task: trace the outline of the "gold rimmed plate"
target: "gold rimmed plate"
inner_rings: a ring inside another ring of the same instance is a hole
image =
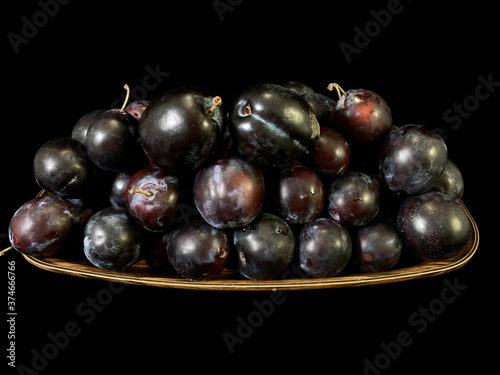
[[[337,276],[326,278],[290,278],[286,277],[263,281],[254,281],[246,279],[233,270],[225,269],[214,279],[199,281],[193,281],[177,276],[154,273],[143,259],[124,272],[101,270],[85,260],[72,260],[57,258],[37,258],[27,255],[23,255],[28,262],[39,268],[52,272],[80,277],[138,285],[169,288],[197,290],[230,291],[300,290],[334,288],[357,287],[407,281],[422,278],[435,276],[451,272],[465,265],[476,253],[479,243],[479,233],[477,225],[465,205],[461,202],[462,207],[470,220],[473,229],[471,237],[466,245],[457,256],[443,260],[424,261],[406,266],[401,266],[387,271],[375,273],[341,273]]]

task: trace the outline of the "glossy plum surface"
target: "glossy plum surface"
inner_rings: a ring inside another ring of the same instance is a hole
[[[202,169],[196,176],[193,188],[194,202],[203,219],[213,226],[220,229],[226,229],[243,227],[252,221],[260,211],[263,203],[265,191],[264,179],[259,169],[250,163],[238,157],[228,157],[219,160]]]
[[[106,111],[102,114],[89,126],[86,138],[87,151],[90,158],[99,168],[109,171],[122,172],[127,170],[134,165],[134,158],[138,158],[138,122],[136,118],[127,112],[116,109]]]
[[[358,144],[373,144],[378,142],[384,138],[392,129],[392,114],[385,100],[376,93],[366,89],[354,89],[348,91],[342,96],[342,100],[337,101],[333,114],[334,129],[338,131],[350,142]]]
[[[282,86],[289,89],[293,91],[299,95],[304,95],[308,93],[314,92],[314,89],[309,85],[303,82],[297,81],[288,81],[280,84]]]
[[[246,89],[238,95],[230,112],[228,125],[233,142],[240,155],[247,160],[264,166],[279,167],[291,166],[302,157],[307,154],[317,141],[320,131],[319,124],[312,109],[303,97],[291,90],[279,85],[271,84],[257,84]]]
[[[84,115],[79,119],[77,121],[74,125],[72,129],[71,138],[72,138],[84,144],[86,143],[86,137],[89,127],[100,115],[107,110],[102,109],[98,109],[90,112]]]
[[[360,228],[355,229],[351,235],[353,246],[353,262],[364,272],[379,272],[388,270],[394,267],[400,258],[402,253],[402,240],[397,230],[394,226],[379,222],[374,222]]]
[[[301,229],[299,237],[299,246],[298,250],[300,267],[311,277],[331,277],[336,275],[346,267],[350,259],[352,251],[352,245],[351,238],[347,229],[335,221],[329,218],[318,218]]]
[[[128,211],[133,218],[144,228],[151,231],[163,231],[171,228],[177,221],[179,217],[179,207],[181,203],[181,193],[179,183],[179,179],[175,176],[171,175],[160,169],[154,168],[145,168],[136,173],[131,177],[125,193],[125,200]]]
[[[215,228],[203,221],[196,221],[189,224],[182,225],[174,229],[168,237],[166,250],[169,261],[175,270],[180,276],[193,280],[199,280],[210,279],[218,275],[224,268],[227,263],[229,252],[229,241],[225,231]]]
[[[308,102],[311,107],[320,125],[329,127],[333,126],[332,116],[332,112],[335,109],[336,101],[329,97],[323,94],[316,92],[309,92],[301,96]]]
[[[457,165],[452,161],[449,158],[446,163],[445,167],[442,173],[436,182],[430,190],[433,191],[439,191],[444,193],[448,195],[452,198],[459,201],[463,198],[464,192],[464,180],[461,172]]]
[[[253,280],[265,280],[274,278],[287,268],[293,257],[295,249],[295,237],[292,231],[286,222],[278,216],[267,213],[262,213],[249,225],[234,231],[233,236],[233,246],[237,253],[237,271],[246,278]]]
[[[14,214],[10,222],[8,232],[10,241],[13,247],[21,253],[38,257],[54,256],[62,252],[64,247],[72,238],[78,228],[80,221],[80,214],[77,208],[61,197],[47,195],[35,198],[23,204]]]
[[[325,193],[322,181],[314,171],[304,166],[297,165],[286,169],[281,172],[277,189],[277,206],[281,217],[286,221],[293,224],[303,224],[311,222],[319,216],[323,210]]]
[[[339,132],[327,127],[320,127],[320,136],[317,143],[310,153],[305,159],[305,163],[311,167],[314,171],[327,176],[334,177],[338,176],[346,172],[350,165],[351,159],[351,150],[349,145],[343,136]]]
[[[380,151],[379,170],[380,175],[391,190],[403,192],[410,195],[423,193],[431,188],[437,181],[444,170],[447,159],[447,147],[443,139],[426,126],[409,124],[395,129],[388,135],[383,144]]]
[[[87,259],[95,266],[103,269],[110,270],[124,271],[141,259],[143,237],[138,226],[124,208],[108,207],[94,214],[88,221],[84,231],[84,253]]]
[[[397,218],[397,227],[406,247],[418,257],[422,259],[445,259],[457,255],[467,243],[472,233],[472,225],[463,209],[456,200],[441,192],[429,192],[408,197],[401,206]]]
[[[205,90],[197,88],[176,88],[168,91],[153,100],[143,113],[139,128],[140,142],[150,162],[159,167],[174,173],[190,170],[195,170],[206,164],[221,142],[225,129],[225,117],[221,108],[217,109],[211,114],[207,113],[207,109],[213,107],[213,96],[209,95]]]
[[[47,142],[40,147],[35,155],[33,162],[33,171],[35,179],[40,187],[53,194],[67,198],[76,198],[81,197],[87,194],[95,176],[95,167],[88,157],[85,146],[76,140],[69,138],[56,138]]]
[[[360,226],[369,223],[378,213],[380,206],[380,195],[379,188],[370,176],[364,173],[351,171],[339,176],[331,185],[327,195],[328,207],[328,212],[331,218],[345,226]]]
[[[121,172],[115,174],[115,178],[112,180],[110,189],[108,195],[108,199],[110,204],[114,207],[121,207],[126,208],[126,195],[128,184],[132,176],[133,175],[129,173]]]
[[[142,115],[145,110],[150,103],[150,101],[146,100],[138,100],[128,103],[124,109],[124,110],[132,115],[138,120],[142,119]]]

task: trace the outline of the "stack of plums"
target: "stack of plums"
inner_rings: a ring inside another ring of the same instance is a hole
[[[28,201],[15,212],[8,227],[11,245],[20,252],[36,257],[79,258],[105,270],[125,271],[144,258],[152,271],[197,280],[213,279],[225,268],[235,270],[240,277],[255,280],[276,279],[292,269],[296,277],[330,277],[349,272],[381,272],[397,267],[404,255],[416,261],[453,258],[465,247],[472,234],[471,222],[460,204],[463,194],[463,179],[459,169],[448,157],[446,144],[441,137],[423,125],[394,125],[390,109],[385,100],[375,92],[365,89],[343,90],[338,84],[330,84],[324,95],[303,83],[293,81],[280,84],[257,84],[246,88],[234,98],[220,98],[198,87],[182,87],[170,89],[151,101],[125,102],[121,109],[96,110],[84,115],[75,123],[70,137],[53,139],[42,145],[34,156],[33,174],[43,193]]]

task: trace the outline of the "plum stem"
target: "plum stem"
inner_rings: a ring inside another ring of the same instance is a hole
[[[345,106],[343,102],[341,92],[342,92],[344,96],[346,96],[346,92],[336,83],[330,83],[327,88],[329,91],[333,91],[334,87],[336,89],[341,105],[342,109],[345,109]]]
[[[126,83],[123,87],[126,91],[126,96],[123,104],[120,110],[121,111],[123,111],[126,106],[129,99],[130,91],[130,89],[128,85]]]
[[[153,194],[150,192],[145,191],[141,190],[135,189],[130,189],[129,192],[130,194],[134,194],[138,193],[143,194],[147,196],[151,196]]]
[[[222,102],[222,100],[220,96],[215,96],[212,101],[213,105],[212,107],[206,109],[206,113],[211,116],[213,116],[214,112],[219,108]]]
[[[1,251],[0,252],[0,256],[2,256],[9,251],[13,249],[13,246],[11,246]]]

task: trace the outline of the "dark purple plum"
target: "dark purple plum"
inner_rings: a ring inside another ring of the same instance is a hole
[[[381,96],[374,92],[366,89],[353,89],[346,92],[337,102],[335,108],[332,112],[334,128],[342,134],[350,143],[367,145],[376,143],[382,140],[392,129],[392,115],[390,109],[385,101]]]
[[[351,159],[351,152],[350,147],[346,140],[339,132],[327,127],[320,127],[320,136],[317,143],[310,153],[305,159],[305,163],[311,167],[316,172],[331,177],[335,177],[344,173],[349,167]]]
[[[299,246],[298,251],[300,268],[306,272],[310,277],[331,277],[336,275],[344,269],[349,262],[352,251],[351,237],[347,229],[335,221],[329,218],[318,218],[301,229],[299,237]]]
[[[264,179],[259,169],[250,163],[238,157],[226,157],[211,164],[197,173],[194,183],[193,191],[195,204],[203,219],[213,226],[220,229],[227,229],[243,227],[252,221],[259,213],[263,203],[265,191]]]
[[[286,269],[291,262],[295,251],[295,237],[291,229],[285,221],[278,216],[268,213],[261,213],[253,222],[242,228],[236,229],[233,233],[233,246],[237,254],[237,269],[240,274],[246,278],[252,280],[266,280],[273,279]]]
[[[124,271],[140,260],[141,256],[143,239],[140,228],[124,208],[108,207],[94,214],[88,221],[84,231],[84,253],[87,259],[95,266],[102,269],[109,270]]]
[[[323,210],[325,193],[322,181],[314,171],[304,166],[297,165],[283,170],[280,175],[277,190],[277,206],[281,217],[286,221],[293,224],[305,224],[310,222],[317,218]]]
[[[128,184],[132,176],[133,175],[129,173],[122,172],[116,173],[115,177],[112,182],[108,196],[109,202],[113,207],[121,207],[126,208],[126,195]]]
[[[285,87],[293,91],[299,95],[304,95],[308,93],[310,93],[314,91],[312,87],[307,84],[303,82],[297,81],[287,81],[289,82],[282,83],[281,86]]]
[[[131,166],[135,166],[139,162],[140,148],[138,142],[138,128],[139,124],[137,119],[129,113],[119,109],[112,109],[103,113],[89,126],[86,138],[87,151],[89,156],[93,163],[103,170],[119,172],[127,171]]]
[[[456,164],[448,158],[445,167],[442,173],[436,182],[430,190],[431,191],[440,191],[459,201],[463,198],[464,190],[464,182],[462,174],[460,170]]]
[[[86,137],[89,127],[100,115],[107,110],[102,109],[98,109],[90,112],[82,116],[74,125],[72,129],[71,138],[76,140],[84,144],[86,143]]]
[[[379,170],[380,175],[391,190],[405,193],[409,195],[418,194],[425,192],[432,188],[437,181],[444,170],[447,159],[447,147],[443,139],[426,126],[409,124],[395,129],[391,131],[383,143],[380,151]]]
[[[169,90],[152,101],[142,115],[139,127],[139,134],[142,147],[149,161],[156,166],[174,173],[185,171],[194,171],[205,165],[221,143],[225,130],[225,115],[220,107],[220,98],[209,95],[205,90],[198,88],[186,88],[182,87]]]
[[[249,87],[238,95],[230,112],[228,125],[233,143],[239,154],[247,160],[266,167],[288,167],[294,164],[309,152],[316,143],[320,133],[320,127],[312,109],[304,98],[295,92],[283,86],[271,84],[258,84]]]
[[[35,179],[39,186],[52,194],[66,198],[78,198],[87,194],[90,186],[95,178],[95,167],[88,157],[85,146],[76,140],[69,138],[57,138],[49,141],[42,145],[36,153],[33,162],[33,171]]]
[[[80,222],[80,213],[76,207],[61,197],[47,195],[35,198],[23,204],[14,214],[10,222],[8,232],[10,241],[13,247],[21,253],[37,257],[48,257],[60,254],[63,250],[65,245],[71,241]]]
[[[169,230],[164,232],[149,232],[145,233],[143,245],[143,250],[142,254],[145,261],[152,271],[157,273],[170,274],[175,275],[177,273],[168,259],[167,250],[167,242],[170,234]]]
[[[179,210],[181,202],[181,190],[178,178],[160,169],[154,168],[145,168],[134,174],[130,179],[125,196],[126,206],[131,216],[144,228],[151,231],[164,231],[172,228],[178,220],[180,214]]]
[[[444,193],[434,191],[408,197],[401,206],[397,218],[397,227],[406,247],[419,258],[426,260],[431,259],[446,259],[455,256],[462,250],[469,240],[472,234],[472,225],[467,215],[458,202]]]
[[[393,268],[401,257],[403,244],[400,236],[397,230],[394,226],[380,222],[372,222],[365,226],[353,230],[351,235],[353,250],[353,263],[363,271],[368,273],[385,271]]]
[[[329,127],[333,126],[332,117],[332,112],[335,109],[336,101],[329,97],[320,93],[316,92],[310,92],[303,95],[302,96],[308,103],[311,107],[320,125]]]
[[[175,271],[181,276],[193,280],[205,280],[213,278],[219,274],[224,268],[227,263],[229,252],[229,241],[226,234],[223,230],[215,228],[203,221],[195,221],[176,228],[169,235],[166,249],[168,258]]]
[[[146,100],[137,100],[127,104],[124,110],[132,115],[138,120],[140,120],[145,110],[150,103],[150,101]]]
[[[331,185],[327,195],[328,207],[328,212],[331,218],[345,226],[360,226],[365,225],[371,221],[377,214],[379,210],[381,197],[378,187],[371,177],[365,173],[352,171],[339,176]]]

